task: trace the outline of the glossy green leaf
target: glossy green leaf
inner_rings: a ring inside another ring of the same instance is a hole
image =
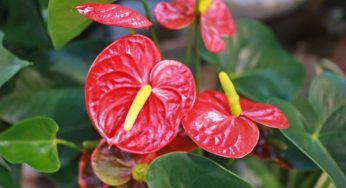
[[[57,149],[56,136],[58,129],[58,125],[51,119],[43,117],[36,117],[34,118],[28,119],[20,122],[14,125],[10,128],[0,134],[0,155],[12,163],[25,163],[29,165],[39,171],[44,172],[53,172],[57,171],[60,167],[60,162],[58,156]]]
[[[12,77],[20,70],[24,67],[28,66],[29,64],[29,62],[22,60],[18,58],[7,50],[6,50],[2,44],[2,40],[3,40],[4,35],[0,30],[0,87],[5,83]]]
[[[271,103],[275,105],[281,109],[286,115],[289,120],[291,128],[287,130],[281,132],[292,142],[313,161],[322,169],[328,173],[338,187],[339,186],[345,184],[346,180],[345,176],[340,167],[337,163],[331,152],[334,152],[328,149],[319,139],[314,137],[311,133],[307,132],[308,131],[305,127],[303,119],[303,115],[292,105],[286,102],[276,99],[278,100],[271,100]],[[338,145],[340,143],[334,143]]]
[[[291,127],[287,130],[282,130],[282,133],[291,141],[303,152],[309,157],[323,170],[329,175],[337,187],[343,187],[346,183],[346,164],[345,160],[346,156],[346,151],[343,149],[346,144],[346,79],[330,74],[323,74],[314,79],[311,86],[309,96],[309,101],[314,103],[310,103],[319,118],[316,124],[310,124],[305,118],[306,109],[301,112],[291,104],[285,102],[280,100],[271,100],[271,103],[279,107],[286,115],[289,120]]]
[[[193,154],[178,152],[176,153],[171,153],[160,157],[153,161],[153,162],[149,168],[148,173],[147,182],[150,188],[177,188],[175,187],[193,188],[197,187],[200,188],[223,187],[230,187],[245,188],[252,187],[250,184],[243,180],[235,174],[231,172],[214,162],[209,159],[199,156]]]
[[[54,46],[57,49],[59,49],[75,37],[79,35],[83,30],[89,26],[92,21],[89,19],[82,17],[78,12],[73,9],[74,7],[84,3],[90,2],[94,2],[109,3],[113,2],[115,0],[72,0],[74,1],[68,0],[50,0],[48,7],[48,30]]]
[[[95,138],[96,133],[90,123],[85,109],[84,100],[84,91],[82,87],[72,87],[62,88],[55,83],[43,76],[38,72],[30,68],[24,70],[19,74],[17,79],[12,83],[13,91],[0,98],[0,118],[5,121],[11,123],[15,123],[21,120],[35,116],[46,116],[54,119],[60,125],[60,130],[57,137],[78,143],[80,143],[86,139],[91,139]],[[63,164],[67,164],[79,153],[69,148],[65,148],[59,152]]]
[[[15,47],[19,50],[21,54],[28,54],[31,52],[37,51],[38,47],[44,48],[45,47],[50,47],[50,42],[48,34],[46,27],[42,18],[40,9],[36,0],[0,0],[0,17],[3,13],[3,16],[0,20],[0,28],[5,34],[5,43]]]
[[[321,125],[327,123],[328,118],[330,118],[333,113],[346,105],[346,80],[333,74],[324,74],[316,77],[312,82],[310,87],[308,100],[312,107],[319,116],[319,121]],[[324,127],[328,129],[328,126]]]
[[[202,55],[203,58],[220,70],[226,71],[234,81],[237,89],[244,96],[251,99],[264,102],[270,97],[276,97],[287,100],[292,99],[297,93],[302,85],[304,78],[304,68],[296,59],[282,48],[275,38],[272,32],[265,25],[253,20],[241,19],[236,22],[237,31],[235,35],[229,38],[225,39],[226,47],[224,51],[218,54],[213,54],[204,49]]]

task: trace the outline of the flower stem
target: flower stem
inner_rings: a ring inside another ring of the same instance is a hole
[[[194,73],[196,83],[196,87],[198,91],[200,88],[200,53],[199,49],[200,33],[200,17],[199,6],[200,0],[196,0],[196,17],[194,27],[195,25],[195,57],[194,68],[195,72]]]
[[[149,21],[153,23],[152,15],[151,14],[148,4],[148,0],[141,0],[143,7],[144,7],[146,16]],[[150,27],[149,29],[151,34],[152,39],[153,37],[154,42],[159,50],[161,51],[158,40],[154,27]]]
[[[83,148],[88,149],[92,149],[96,148],[100,141],[98,140],[85,140],[87,141],[83,141],[82,146],[83,144]]]
[[[188,28],[188,34],[186,51],[185,60],[186,65],[190,67],[191,69],[190,65],[191,67],[191,49],[193,41],[193,34],[194,24],[191,24]]]
[[[84,149],[76,144],[72,142],[66,140],[60,139],[56,139],[56,143],[59,144],[66,146],[81,152],[84,152]]]
[[[129,28],[128,30],[130,34],[136,34],[134,30],[135,29]]]

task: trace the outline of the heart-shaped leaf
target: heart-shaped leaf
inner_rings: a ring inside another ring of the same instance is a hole
[[[286,115],[290,123],[290,129],[286,130],[281,130],[284,135],[291,141],[304,153],[309,157],[322,169],[329,175],[337,187],[343,187],[346,183],[346,165],[345,161],[346,155],[346,150],[343,149],[346,144],[346,81],[345,79],[332,74],[324,74],[316,77],[313,81],[309,92],[310,110],[312,110],[316,113],[317,121],[313,124],[308,121],[305,117],[311,117],[312,112],[311,112],[306,108],[300,112],[293,105],[280,100],[271,100],[271,103],[279,107]]]
[[[150,166],[148,172],[147,182],[150,188],[159,188],[163,187],[168,188],[174,188],[179,187],[192,188],[196,187],[200,188],[223,187],[227,187],[248,188],[252,187],[251,185],[236,175],[214,162],[209,159],[192,154],[179,152],[169,153],[171,154],[164,155],[156,159]]]
[[[29,65],[29,62],[22,60],[18,58],[7,50],[4,47],[2,43],[4,36],[4,35],[0,30],[0,87],[5,83],[21,69]]]
[[[57,151],[56,134],[58,130],[58,125],[51,119],[43,117],[36,117],[34,118],[28,119],[20,122],[14,125],[10,128],[0,134],[0,155],[12,163],[26,163],[37,170],[43,172],[53,172],[57,171],[60,167],[60,163]]]
[[[14,83],[14,88],[12,92],[0,98],[0,118],[5,121],[11,123],[15,123],[21,120],[35,116],[44,116],[52,118],[60,125],[59,138],[65,139],[73,142],[80,143],[86,139],[94,139],[96,134],[89,122],[84,103],[84,92],[82,87],[72,87],[64,88],[56,87],[54,83],[35,70],[27,68],[20,73]],[[71,149],[65,148],[59,152],[63,164],[65,164],[72,160],[78,153]]]
[[[226,46],[224,51],[218,54],[213,54],[204,49],[203,50],[202,57],[221,71],[222,70],[228,73],[234,81],[237,88],[241,94],[253,100],[265,102],[270,97],[276,97],[288,100],[292,99],[302,85],[304,77],[304,70],[302,65],[292,56],[282,48],[275,38],[272,32],[265,25],[253,20],[241,19],[236,22],[236,26],[237,30],[235,35],[226,39],[225,38]]]
[[[72,39],[80,34],[85,28],[89,26],[92,21],[84,17],[77,12],[74,8],[75,7],[84,3],[91,2],[110,3],[115,0],[72,0],[74,1],[68,0],[50,0],[48,7],[48,30],[54,46],[58,50]]]

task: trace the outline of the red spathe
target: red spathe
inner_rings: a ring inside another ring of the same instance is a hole
[[[184,128],[189,136],[202,148],[210,152],[220,156],[232,158],[239,158],[243,157],[251,152],[257,144],[259,137],[259,131],[255,122],[264,125],[275,128],[288,128],[289,126],[288,122],[284,114],[279,109],[272,105],[257,103],[244,99],[240,99],[241,106],[243,110],[239,117],[235,117],[231,114],[226,96],[222,93],[214,91],[206,91],[198,94],[194,107],[191,112],[183,122]]]
[[[109,145],[115,145],[121,149],[128,152],[142,154],[154,152],[166,146],[177,134],[182,119],[191,109],[195,101],[196,91],[193,76],[188,67],[183,64],[173,60],[161,60],[161,55],[152,41],[147,37],[140,35],[129,35],[121,38],[114,42],[101,52],[92,65],[87,76],[85,89],[87,109],[91,120],[94,126]],[[130,107],[139,89],[146,84],[150,84],[152,88],[151,94],[139,114],[132,129],[128,132],[124,130],[123,125]]]

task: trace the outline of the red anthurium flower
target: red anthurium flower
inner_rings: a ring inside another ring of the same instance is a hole
[[[162,155],[168,153],[178,151],[190,152],[198,148],[198,146],[193,142],[185,131],[181,125],[179,128],[179,131],[176,137],[166,146],[160,150],[156,152],[158,155]]]
[[[218,53],[224,50],[224,42],[222,41],[222,37],[228,37],[233,35],[235,31],[235,25],[231,14],[227,7],[222,0],[200,0],[199,3],[200,20],[201,20],[200,26],[203,40],[206,47],[210,52]],[[161,25],[169,29],[179,29],[184,28],[191,24],[194,20],[196,15],[196,10],[195,0],[172,0],[172,3],[162,2],[158,3],[155,8],[154,12],[156,18]]]
[[[138,29],[151,27],[152,23],[148,19],[135,11],[129,8],[120,5],[114,4],[91,3],[85,3],[74,8],[79,12],[79,13],[86,17],[102,24],[113,26]]]
[[[188,67],[183,64],[173,60],[161,60],[161,55],[152,41],[147,37],[140,35],[132,35],[121,38],[114,42],[101,52],[96,59],[90,69],[86,81],[85,91],[86,95],[86,103],[89,116],[94,126],[109,145],[115,145],[121,149],[128,152],[142,154],[154,152],[164,147],[177,135],[182,118],[191,110],[195,100],[196,91],[193,76]]]
[[[289,127],[288,121],[283,113],[276,107],[271,105],[253,102],[249,100],[243,99],[238,96],[231,81],[226,73],[221,72],[219,76],[222,85],[225,91],[226,95],[222,93],[214,91],[206,91],[198,94],[194,107],[183,123],[185,130],[189,135],[199,146],[208,151],[217,155],[232,158],[240,158],[248,154],[253,150],[257,143],[259,138],[259,130],[256,124],[257,123],[270,127],[275,128],[285,129]]]

